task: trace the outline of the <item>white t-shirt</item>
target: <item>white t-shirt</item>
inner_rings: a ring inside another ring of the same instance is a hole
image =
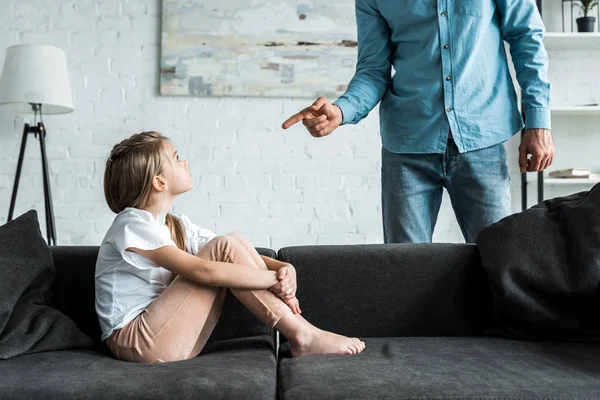
[[[176,246],[165,223],[165,214],[159,214],[156,220],[149,211],[132,208],[127,208],[116,216],[101,244],[96,264],[95,279],[95,305],[102,331],[102,340],[107,339],[114,331],[123,327],[143,311],[163,292],[173,279],[173,273],[142,256],[126,249],[132,247],[147,250],[152,250],[166,246]],[[194,255],[210,240],[216,236],[212,231],[196,226],[184,215],[170,214],[179,220],[185,232],[186,251]]]

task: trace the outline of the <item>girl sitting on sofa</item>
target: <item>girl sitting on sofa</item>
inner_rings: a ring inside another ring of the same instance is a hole
[[[111,210],[117,214],[100,247],[95,273],[96,307],[102,331],[102,339],[116,358],[136,362],[165,362],[188,359],[198,355],[206,343],[219,318],[227,289],[231,291],[243,304],[266,324],[279,330],[290,341],[292,357],[314,354],[357,354],[365,348],[364,342],[318,329],[303,318],[296,296],[296,272],[292,265],[258,254],[250,243],[236,233],[219,236],[192,223],[186,216],[168,213],[177,196],[191,189],[192,181],[188,162],[180,158],[170,141],[155,131],[136,134],[114,146],[107,161],[104,177],[105,198]]]

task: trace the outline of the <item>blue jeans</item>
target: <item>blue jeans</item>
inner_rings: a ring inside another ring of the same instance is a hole
[[[506,153],[503,144],[460,154],[451,136],[445,154],[398,154],[390,152],[384,148],[382,152],[382,211],[385,243],[401,243],[405,242],[422,243],[431,242],[434,229],[442,200],[443,188],[447,189],[456,216],[466,242],[473,243],[481,229],[509,215],[511,211],[510,178],[506,160]]]

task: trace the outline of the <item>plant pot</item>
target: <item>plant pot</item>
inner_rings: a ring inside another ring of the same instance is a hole
[[[578,28],[578,32],[594,32],[595,23],[596,19],[595,17],[582,17],[576,19],[577,26]]]

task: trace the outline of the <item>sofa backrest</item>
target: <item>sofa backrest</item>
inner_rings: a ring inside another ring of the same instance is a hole
[[[70,317],[85,333],[96,340],[100,341],[101,332],[95,308],[95,265],[98,253],[99,247],[73,246],[56,246],[51,248],[55,264],[56,274],[52,297],[54,306]],[[209,340],[211,341],[231,339],[240,337],[267,335],[272,331],[237,301],[235,297],[228,292],[221,318]],[[276,257],[275,251],[258,247],[258,253],[272,257]]]
[[[435,336],[461,336],[482,335],[492,318],[491,296],[486,276],[481,266],[479,253],[475,245],[459,244],[387,244],[381,245],[309,246],[282,248],[278,254],[278,258],[295,266],[298,277],[298,297],[303,316],[318,327],[347,335],[366,337]]]

